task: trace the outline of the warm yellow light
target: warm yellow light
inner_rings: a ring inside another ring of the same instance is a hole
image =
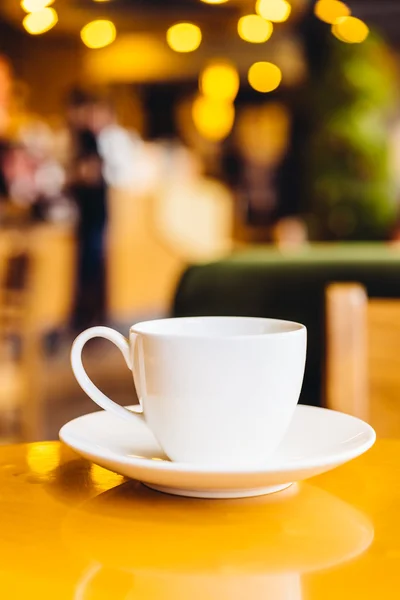
[[[317,17],[321,20],[325,22],[331,24],[335,24],[336,20],[342,17],[348,16],[352,13],[349,8],[345,3],[338,0],[318,0],[314,8],[314,12]]]
[[[253,43],[262,43],[267,41],[271,36],[273,32],[273,26],[271,22],[264,19],[261,16],[253,14],[255,15],[247,15],[240,18],[238,22],[238,32],[240,37],[244,40]]]
[[[45,478],[50,476],[59,465],[60,463],[60,446],[52,442],[41,442],[39,443],[27,445],[26,458],[31,473],[37,476]]]
[[[54,0],[22,0],[21,3],[21,7],[25,12],[29,13],[38,11],[43,9],[53,4]]]
[[[331,28],[332,34],[339,40],[345,43],[349,43],[343,38],[342,38],[337,28],[334,23]]]
[[[369,28],[361,19],[349,16],[338,19],[332,27],[332,33],[340,40],[347,43],[361,43],[369,36]]]
[[[199,87],[204,96],[217,100],[233,101],[238,93],[240,82],[239,74],[235,66],[228,62],[216,62],[206,67],[200,76]]]
[[[96,20],[91,22],[90,22],[82,28],[80,36],[83,42],[87,47],[94,49],[102,48],[111,44],[116,39],[116,29],[114,24],[108,20]]]
[[[201,45],[202,36],[200,28],[194,24],[190,23],[178,23],[168,28],[166,38],[167,42],[171,49],[177,52],[186,53],[194,51]]]
[[[291,13],[291,5],[285,0],[257,0],[256,7],[256,12],[262,17],[270,21],[278,23],[286,21],[289,17]]]
[[[230,132],[233,126],[235,115],[235,111],[233,103],[216,100],[204,96],[200,96],[193,102],[192,113],[192,118],[197,130],[203,137],[212,141],[219,141],[225,138]]]
[[[90,470],[90,477],[94,485],[101,490],[110,488],[120,484],[124,482],[124,477],[99,466],[91,463]]]
[[[257,91],[265,93],[273,91],[280,85],[282,78],[281,70],[275,64],[268,62],[257,62],[251,66],[248,72],[248,80],[251,86]]]
[[[27,32],[33,35],[38,35],[46,32],[52,28],[58,21],[58,16],[56,12],[53,8],[45,8],[43,9],[26,15],[22,21],[23,26]]]

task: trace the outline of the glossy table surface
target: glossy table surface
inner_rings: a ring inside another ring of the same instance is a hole
[[[330,600],[396,598],[400,587],[400,441],[380,441],[364,456],[336,470],[272,496],[242,500],[201,500],[178,498],[160,494],[85,461],[57,442],[0,447],[0,592],[3,599],[112,600],[163,599],[252,600]]]

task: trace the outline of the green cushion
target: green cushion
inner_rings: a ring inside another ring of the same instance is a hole
[[[366,286],[369,297],[400,298],[400,250],[381,244],[338,244],[310,246],[297,253],[283,252],[269,248],[260,248],[243,251],[214,263],[189,267],[181,278],[176,294],[173,309],[174,316],[226,315],[267,317],[293,320],[306,324],[308,331],[308,353],[306,371],[301,399],[302,403],[318,405],[323,404],[324,338],[325,323],[324,304],[324,292],[327,284],[331,282],[357,281]]]

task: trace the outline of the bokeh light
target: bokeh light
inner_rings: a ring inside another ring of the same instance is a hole
[[[26,31],[32,35],[38,35],[44,33],[48,31],[55,26],[58,21],[58,16],[55,10],[47,7],[41,10],[31,13],[27,14],[24,18],[22,24]]]
[[[321,20],[329,24],[334,24],[339,18],[348,16],[352,13],[349,8],[345,3],[338,0],[318,0],[315,5],[314,10],[315,15]]]
[[[357,18],[349,16],[338,19],[332,27],[332,33],[341,41],[348,43],[362,43],[369,36],[369,28],[363,21]]]
[[[276,89],[280,85],[282,78],[282,74],[280,68],[275,64],[268,62],[255,62],[250,68],[248,72],[248,79],[249,83],[256,91],[264,93],[270,92]]]
[[[285,0],[257,0],[256,7],[256,12],[263,18],[273,22],[280,23],[286,21],[289,17],[291,13],[291,5]]]
[[[332,34],[340,41],[346,43],[348,43],[345,39],[341,37],[340,33],[334,23],[331,28]]]
[[[92,49],[102,48],[111,44],[116,39],[116,29],[114,23],[108,20],[96,20],[91,22],[90,22],[83,27],[81,31],[81,39],[86,46]]]
[[[53,4],[54,0],[22,0],[21,3],[21,7],[25,12],[29,13],[38,11],[43,9]]]
[[[235,117],[235,111],[233,103],[216,100],[203,96],[199,96],[193,101],[192,112],[192,116],[194,124],[198,132],[206,139],[216,142],[225,138],[230,132],[233,126]]]
[[[253,14],[255,15],[247,15],[240,18],[238,22],[238,32],[240,37],[247,42],[256,43],[262,43],[267,41],[271,36],[273,32],[273,26],[271,22],[264,19],[259,15]]]
[[[230,101],[234,100],[239,90],[240,80],[238,72],[234,65],[226,61],[218,61],[207,66],[200,75],[199,86],[203,95],[215,100]]]
[[[200,46],[202,38],[201,29],[193,23],[177,23],[168,29],[166,38],[167,42],[171,49],[177,52],[186,53],[194,51]]]
[[[200,0],[203,2],[207,4],[222,4],[227,2],[229,0]]]

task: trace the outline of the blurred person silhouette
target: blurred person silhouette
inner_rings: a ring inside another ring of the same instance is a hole
[[[68,189],[77,206],[79,222],[77,235],[78,243],[78,276],[76,304],[73,325],[74,329],[79,330],[96,323],[104,321],[106,317],[105,252],[105,235],[107,220],[107,201],[113,189],[137,191],[138,184],[141,180],[141,168],[142,142],[136,132],[127,130],[119,124],[113,104],[106,98],[97,96],[75,88],[70,94],[67,104],[67,130],[64,134],[63,156],[68,172]]]
[[[273,237],[273,227],[280,218],[288,216],[283,208],[284,201],[281,183],[281,170],[287,155],[290,137],[291,121],[288,109],[282,102],[275,101],[257,105],[244,106],[239,114],[234,132],[226,141],[223,159],[223,166],[227,182],[235,192],[236,204],[235,237],[242,242],[271,241]]]
[[[2,205],[8,198],[9,193],[8,192],[8,185],[6,175],[6,171],[5,166],[7,153],[9,148],[9,144],[4,140],[0,140],[0,204]]]
[[[37,192],[35,182],[35,162],[27,150],[22,144],[10,142],[2,145],[3,149],[0,153],[1,171],[3,202],[2,218],[3,224],[12,224],[21,226],[30,222],[32,206],[37,197]]]
[[[47,123],[36,119],[20,127],[18,137],[28,152],[35,164],[34,178],[36,198],[32,206],[31,215],[33,220],[38,221],[67,222],[74,223],[74,211],[65,194],[66,173],[65,168],[58,159],[55,152],[55,136],[52,129]]]
[[[79,331],[91,325],[104,322],[106,315],[105,256],[105,237],[107,221],[107,185],[103,176],[103,162],[98,150],[97,139],[90,129],[75,130],[75,154],[71,163],[69,178],[69,192],[76,205],[78,213],[77,240],[78,251],[77,284],[75,306],[72,325],[74,330]]]
[[[80,132],[90,129],[90,111],[93,100],[92,95],[78,88],[74,88],[67,96],[65,103],[65,121],[63,125],[57,129],[54,135],[54,154],[60,162],[69,171],[77,153],[77,149],[80,144]]]
[[[1,218],[4,224],[13,223],[20,226],[38,221],[61,220],[55,210],[59,205],[64,206],[64,214],[71,220],[71,211],[66,199],[63,195],[64,173],[59,164],[51,158],[36,156],[29,147],[20,141],[12,143],[0,143],[0,196],[2,203]]]
[[[113,105],[108,99],[99,98],[92,101],[89,112],[89,128],[95,135],[97,140],[99,153],[103,160],[103,175],[108,185],[117,188],[134,188],[137,176],[136,170],[141,149],[141,141],[139,135],[133,131],[129,131],[118,123],[115,109]]]

